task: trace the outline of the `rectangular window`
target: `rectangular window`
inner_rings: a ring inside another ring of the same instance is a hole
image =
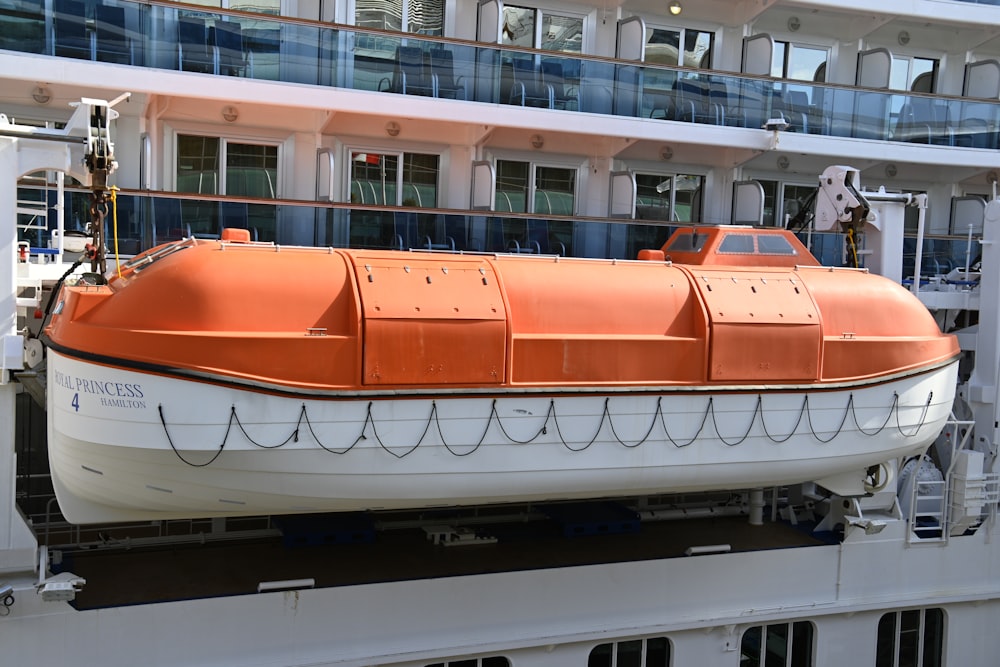
[[[510,661],[506,657],[500,656],[489,656],[491,657],[466,659],[446,662],[435,663],[424,666],[426,667],[510,667]]]
[[[813,667],[813,623],[806,621],[749,627],[744,633],[741,642],[740,667]]]
[[[934,93],[936,73],[938,69],[939,61],[935,59],[893,55],[890,72],[890,89],[926,93]]]
[[[878,625],[876,647],[876,667],[941,667],[944,631],[944,614],[940,608],[922,609],[891,612],[882,616]]]
[[[578,17],[566,16],[549,13],[542,14],[540,42],[539,47],[544,50],[577,53],[582,53],[583,19]]]
[[[647,174],[635,173],[636,194],[635,219],[666,222],[687,223],[700,221],[701,199],[704,177],[699,175],[679,174]],[[635,258],[641,249],[661,249],[675,228],[665,225],[628,225],[625,257]]]
[[[822,82],[825,78],[825,65],[829,57],[829,48],[805,45],[789,42],[775,41],[771,70],[771,76],[778,78],[814,82]]]
[[[690,29],[646,27],[645,62],[672,66],[681,65],[706,69],[711,68],[714,33]]]
[[[518,161],[496,160],[497,183],[494,209],[499,212],[531,213],[541,216],[555,215],[570,216],[575,214],[576,169],[550,166]],[[572,221],[560,221],[518,218],[495,222],[502,225],[502,233],[491,233],[491,238],[503,238],[503,248],[491,247],[485,249],[563,255],[572,254],[573,226]]]
[[[269,144],[249,144],[218,137],[194,135],[177,135],[175,191],[199,194],[270,199],[278,197],[278,145]],[[199,201],[192,199],[180,202],[179,216],[173,216],[168,225],[157,224],[157,228],[178,230],[182,236],[218,237],[223,227],[243,227],[249,229],[253,240],[276,241],[276,207],[262,204]]]
[[[388,206],[409,206],[423,208],[436,208],[439,171],[439,156],[432,154],[394,153],[351,151],[350,199],[353,203]]]
[[[502,44],[521,47],[573,53],[581,53],[584,28],[583,17],[552,13],[532,8],[505,5],[503,15]]]
[[[697,222],[696,218],[700,216],[700,206],[703,177],[698,175],[678,174],[636,174],[636,219],[681,222]]]
[[[593,648],[589,655],[587,667],[671,667],[671,645],[669,639],[663,636],[644,639],[601,644]]]
[[[192,135],[177,135],[177,158],[176,191],[203,194],[218,194],[266,198],[277,198],[277,179],[278,149],[277,145],[257,144],[245,144],[217,137]]]
[[[350,199],[352,203],[366,205],[421,208],[437,208],[440,155],[432,154],[372,152],[355,150],[350,152]],[[357,247],[383,247],[397,249],[417,248],[434,249],[454,249],[448,241],[441,216],[414,212],[353,211],[350,220],[350,245]]]
[[[811,212],[814,208],[812,201],[816,192],[816,185],[800,185],[771,180],[757,179],[764,192],[763,226],[785,227],[786,223],[792,231],[797,231],[804,227],[803,222],[811,221]]]
[[[410,33],[439,36],[443,34],[444,14],[444,0],[355,0],[355,25],[359,27]]]
[[[537,165],[525,162],[497,160],[497,180],[495,210],[507,212],[534,213],[545,215],[573,215],[575,211],[576,169]]]

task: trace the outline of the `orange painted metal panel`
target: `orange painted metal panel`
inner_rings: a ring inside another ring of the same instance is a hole
[[[848,338],[826,339],[822,380],[828,381],[872,378],[885,374],[919,368],[928,364],[930,360],[942,361],[953,357],[958,352],[953,337],[936,336],[924,338],[875,337],[869,338],[850,337]]]
[[[341,254],[320,250],[233,245],[223,249],[220,243],[208,241],[185,247],[157,262],[137,262],[111,281],[110,288],[80,287],[66,290],[65,316],[54,316],[48,333],[53,341],[68,348],[139,363],[226,375],[239,379],[308,388],[357,387],[360,382],[360,316],[352,272]]]
[[[497,385],[505,379],[506,326],[504,320],[462,320],[452,319],[430,320],[414,319],[398,320],[381,318],[365,320],[364,383],[368,385]]]
[[[823,331],[826,349],[821,378],[828,380],[870,377],[943,361],[959,353],[956,338],[941,333],[935,320],[925,308],[917,306],[914,297],[901,286],[887,279],[860,271],[811,269],[800,272],[801,278],[808,283],[810,292],[823,314]]]
[[[792,271],[697,267],[691,269],[695,284],[705,302],[711,324],[711,337],[709,343],[709,379],[719,381],[745,381],[750,380],[811,382],[819,379],[823,346],[820,313],[802,281]]]
[[[482,257],[473,256],[371,253],[357,252],[351,255],[358,281],[358,288],[365,318],[484,320],[506,320],[506,315],[498,282],[491,265]]]
[[[534,384],[638,383],[673,384],[705,381],[707,324],[703,310],[684,270],[666,264],[506,257],[495,259],[509,305],[511,336],[511,382]]]
[[[706,345],[704,338],[680,338],[664,336],[646,337],[608,337],[518,336],[513,341],[511,374],[517,383],[534,384],[556,383],[569,385],[602,384],[640,384],[679,385],[705,382]]]
[[[363,384],[370,385],[498,384],[506,378],[506,314],[498,281],[491,266],[481,257],[463,257],[451,255],[388,255],[372,253],[352,254],[363,311],[364,321]]]
[[[729,323],[713,324],[710,348],[710,366],[709,377],[712,381],[740,383],[745,382],[763,383],[768,382],[812,382],[819,379],[821,345],[818,326],[763,323]]]

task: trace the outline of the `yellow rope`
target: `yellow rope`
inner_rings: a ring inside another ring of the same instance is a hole
[[[853,265],[854,268],[859,268],[859,263],[855,235],[853,227],[849,227],[847,231],[848,248]]]
[[[110,188],[111,194],[111,201],[113,208],[113,234],[115,259],[118,278],[121,278],[121,272],[119,256],[118,237],[117,214],[116,194],[118,190],[117,186],[113,186]]]

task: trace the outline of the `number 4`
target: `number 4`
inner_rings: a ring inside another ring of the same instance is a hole
[[[76,410],[74,411],[79,411],[80,404],[79,401],[79,394],[75,393],[73,398],[71,402],[71,406]]]

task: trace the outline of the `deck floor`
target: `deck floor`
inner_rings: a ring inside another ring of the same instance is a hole
[[[345,586],[357,584],[680,557],[691,546],[729,544],[733,552],[827,544],[806,531],[781,522],[752,527],[744,516],[642,523],[639,532],[567,537],[555,522],[535,522],[529,527],[496,526],[492,533],[499,538],[496,543],[453,546],[434,545],[420,528],[379,531],[372,542],[288,546],[279,538],[135,549],[95,549],[66,554],[63,568],[87,579],[74,604],[83,609],[231,595],[256,594],[258,582],[313,578],[317,587]],[[479,530],[491,533],[486,525]]]

